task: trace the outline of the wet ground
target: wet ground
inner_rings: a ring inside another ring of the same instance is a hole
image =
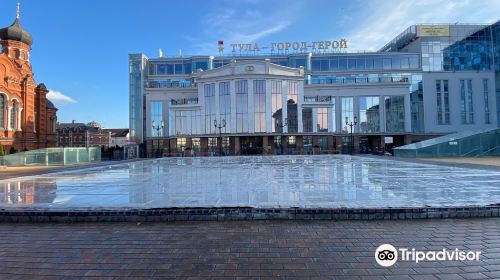
[[[319,156],[265,156],[243,157],[167,158],[140,161],[67,171],[0,181],[0,208],[113,208],[122,207],[147,208],[170,207],[205,207],[246,206],[262,208],[292,207],[313,208],[336,208],[345,207],[354,208],[452,206],[483,206],[500,202],[500,171],[454,167],[375,158],[340,155],[323,155]]]

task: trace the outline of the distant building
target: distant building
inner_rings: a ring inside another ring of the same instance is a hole
[[[2,49],[0,56],[0,142],[7,153],[12,147],[18,151],[52,147],[56,146],[55,129],[57,118],[56,114],[57,109],[46,97],[48,91],[43,83],[36,84],[30,58],[32,39],[31,35],[21,27],[19,20],[19,9],[15,21],[8,27],[0,29],[0,42]]]
[[[108,147],[110,143],[110,132],[103,130],[99,124],[95,122],[91,122],[87,124],[83,123],[78,123],[74,121],[71,123],[58,123],[57,125],[56,134],[57,146],[62,147]]]
[[[106,129],[102,130],[110,134],[110,141],[108,146],[111,147],[116,147],[116,146],[121,148],[125,146],[128,142],[129,138],[129,129],[127,128],[120,128],[116,129]]]

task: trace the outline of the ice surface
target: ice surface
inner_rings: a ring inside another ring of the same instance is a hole
[[[334,208],[347,207],[351,208],[437,206],[467,206],[500,203],[500,172],[404,162],[384,159],[338,155],[316,156],[267,156],[237,157],[167,158],[124,163],[103,167],[90,168],[0,181],[1,208],[90,208],[100,208],[131,207],[135,208],[247,206],[264,208],[291,207],[314,208]]]

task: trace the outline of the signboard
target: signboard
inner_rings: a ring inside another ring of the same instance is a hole
[[[393,144],[393,137],[384,137],[384,143],[387,144]]]
[[[273,52],[302,52],[300,53],[307,52],[333,51],[347,48],[347,40],[345,39],[329,41],[331,40],[321,41],[315,41],[309,42],[305,41],[297,42],[299,41],[287,42],[273,42],[268,45],[261,45],[258,43],[241,43],[229,44],[229,48],[232,53],[248,53],[252,52],[253,53],[267,50]],[[221,56],[224,51],[224,41],[219,39],[218,44],[218,49]]]
[[[417,25],[417,36],[449,36],[449,25]]]

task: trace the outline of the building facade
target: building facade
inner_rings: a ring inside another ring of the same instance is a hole
[[[122,148],[126,145],[128,144],[129,138],[129,129],[127,128],[120,128],[116,129],[105,129],[102,131],[107,132],[111,135],[110,136],[108,147],[117,147]]]
[[[496,25],[419,25],[411,27],[377,52],[354,53],[342,52],[299,52],[291,54],[280,50],[268,55],[252,55],[235,50],[229,55],[149,58],[142,54],[129,54],[130,142],[141,144],[143,156],[152,156],[272,154],[335,153],[378,153],[391,148],[454,132],[480,128],[495,128],[499,123],[498,105],[500,101],[497,88],[498,71],[497,64],[498,50],[493,31]]]
[[[83,123],[78,123],[74,121],[70,123],[57,123],[56,138],[58,147],[108,147],[110,143],[111,136],[111,132],[103,130],[99,124],[95,122],[91,122],[87,124]]]
[[[32,36],[21,27],[19,20],[19,10],[15,21],[9,26],[0,30],[0,42],[2,49],[0,56],[0,142],[7,153],[12,150],[20,151],[51,147],[56,146],[55,129],[57,118],[56,114],[57,109],[46,97],[48,91],[43,83],[36,84],[30,61],[30,54],[32,42]]]

